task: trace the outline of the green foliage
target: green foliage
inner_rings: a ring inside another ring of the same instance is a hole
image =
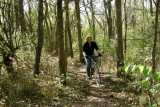
[[[142,90],[142,85],[140,81],[134,81],[128,85],[130,86],[128,87],[132,87],[133,89],[138,91],[138,92]]]
[[[146,89],[149,90],[151,89],[151,86],[148,78],[145,79],[147,80],[142,80],[142,82],[145,86],[147,88],[143,88],[144,91]]]
[[[139,74],[143,74],[142,73],[144,69],[144,66],[140,65],[138,66],[137,66],[136,70]]]
[[[25,77],[24,75],[21,75],[21,73],[17,73],[14,78],[13,76],[12,79],[6,78],[2,78],[0,83],[1,89],[1,93],[4,98],[5,104],[6,105],[11,106],[22,105],[20,104],[24,105],[28,105],[27,102],[33,102],[42,101],[42,100],[44,96],[44,94],[39,86],[36,81]],[[21,102],[23,103],[20,103]]]
[[[160,72],[154,72],[153,77],[156,82],[160,77]]]
[[[143,73],[145,77],[147,77],[152,69],[152,67],[147,66],[145,70],[144,69],[144,73]]]

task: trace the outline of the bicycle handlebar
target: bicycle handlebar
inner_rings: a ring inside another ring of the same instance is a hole
[[[103,55],[98,55],[94,57],[98,57],[97,58],[102,56]],[[91,58],[91,56],[85,56],[84,59],[86,57],[87,58]]]

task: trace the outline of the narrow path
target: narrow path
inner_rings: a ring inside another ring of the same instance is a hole
[[[86,100],[82,103],[85,103],[83,104],[88,106],[86,107],[105,107],[114,106],[115,104],[115,103],[109,100],[110,95],[107,93],[112,90],[108,89],[106,89],[105,78],[108,76],[103,72],[101,72],[101,85],[99,86],[95,83],[94,79],[91,80],[87,79],[85,80],[89,82],[89,86],[86,89]],[[86,71],[85,66],[81,67],[79,70],[79,72],[80,70],[79,75],[83,75],[84,78],[86,78]]]
[[[129,95],[130,92],[128,88],[127,84],[124,80],[117,78],[110,74],[106,74],[105,72],[101,72],[101,85],[99,86],[95,83],[93,79],[91,80],[87,79],[86,76],[86,72],[85,65],[82,65],[78,64],[78,67],[73,67],[72,65],[72,70],[73,68],[76,72],[77,77],[79,80],[77,81],[86,81],[84,82],[88,84],[83,86],[83,92],[85,96],[86,97],[81,100],[83,101],[80,101],[78,107],[115,107],[119,106],[124,107],[131,107],[138,106],[137,100],[135,100],[135,96],[133,95]]]

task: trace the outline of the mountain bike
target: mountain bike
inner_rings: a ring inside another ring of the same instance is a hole
[[[91,62],[91,68],[90,69],[91,79],[93,74],[94,75],[95,81],[97,85],[100,85],[101,81],[101,79],[99,69],[96,62],[94,62],[92,58],[87,56],[87,58],[90,58]],[[97,58],[101,56],[96,56]]]

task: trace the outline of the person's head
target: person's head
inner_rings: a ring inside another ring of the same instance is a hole
[[[86,38],[86,42],[91,43],[92,39],[92,37],[91,36],[87,36]]]

